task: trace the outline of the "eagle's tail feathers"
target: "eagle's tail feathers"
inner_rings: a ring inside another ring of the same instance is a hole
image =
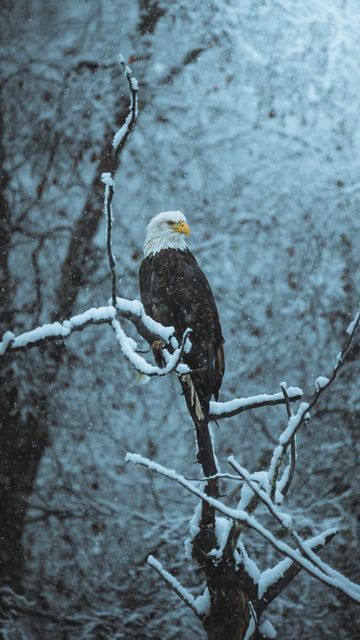
[[[202,406],[198,395],[190,375],[185,375],[187,376],[183,376],[183,380],[187,383],[190,388],[191,396],[191,404],[195,411],[196,417],[200,420],[204,420],[204,414]]]

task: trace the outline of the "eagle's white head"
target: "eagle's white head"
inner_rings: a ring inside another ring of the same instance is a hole
[[[154,254],[164,249],[176,249],[182,251],[187,250],[187,245],[184,236],[190,235],[190,229],[186,221],[184,214],[179,211],[167,211],[160,213],[153,217],[148,225],[144,247],[144,256],[146,257],[151,254]]]

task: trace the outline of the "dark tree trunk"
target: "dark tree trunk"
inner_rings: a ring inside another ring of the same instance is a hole
[[[211,606],[210,613],[203,621],[204,627],[207,632],[209,640],[242,640],[248,627],[250,619],[249,602],[255,588],[248,576],[243,572],[242,567],[236,567],[234,557],[234,549],[230,544],[225,548],[222,558],[218,561],[214,561],[213,557],[207,554],[218,546],[215,533],[215,509],[203,500],[199,532],[193,540],[193,557],[199,565],[203,573],[210,595]],[[181,381],[183,391],[189,412],[194,423],[198,448],[197,459],[201,465],[205,477],[217,475],[217,470],[211,438],[208,418],[199,418],[194,408],[192,391],[185,376]],[[219,498],[219,480],[215,478],[208,481],[206,485],[205,491],[210,497]]]
[[[1,377],[1,412],[0,435],[0,514],[0,581],[11,585],[14,590],[19,591],[21,587],[21,580],[23,572],[24,552],[22,545],[22,540],[28,500],[32,493],[37,471],[47,440],[46,396],[34,398],[33,406],[26,410],[19,411],[18,407],[22,405],[13,368],[6,366],[3,371]]]

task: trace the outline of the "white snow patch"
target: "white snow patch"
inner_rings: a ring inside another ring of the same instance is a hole
[[[254,631],[255,633],[256,626],[253,616],[250,620],[246,633],[244,637],[244,640],[250,640],[253,635]]]
[[[109,187],[112,186],[113,188],[114,184],[114,181],[111,175],[111,173],[107,173],[103,172],[101,176],[101,180],[105,185]]]
[[[211,604],[210,593],[207,587],[206,587],[202,595],[198,596],[195,600],[194,604],[197,611],[200,616],[205,616],[209,614],[210,612]]]
[[[10,331],[6,331],[1,342],[0,343],[0,355],[3,355],[6,351],[8,347],[10,342],[15,338],[15,334],[14,333]]]
[[[116,301],[118,310],[126,313],[130,313],[140,317],[143,323],[149,331],[161,337],[167,342],[172,338],[175,330],[173,326],[165,327],[146,314],[143,306],[141,302],[137,300],[128,300],[123,298],[117,297]]]
[[[239,540],[237,548],[240,553],[239,561],[242,562],[245,571],[250,577],[256,585],[260,579],[261,573],[255,562],[250,558],[242,541]]]
[[[266,620],[259,625],[259,629],[260,633],[271,640],[275,639],[277,635],[277,633],[274,627],[270,621]]]
[[[185,555],[190,561],[192,556],[192,543],[197,534],[199,533],[200,529],[201,512],[202,508],[202,504],[200,501],[195,508],[193,515],[189,523],[189,530],[190,536],[185,539],[184,542]]]
[[[147,560],[147,563],[152,567],[158,571],[158,572],[171,587],[194,609],[196,609],[195,599],[193,595],[186,589],[182,586],[180,582],[171,574],[163,568],[162,564],[156,559],[150,555]]]
[[[319,390],[325,387],[326,387],[329,382],[329,378],[328,378],[324,376],[318,376],[315,382],[315,386],[317,390]]]
[[[228,537],[232,525],[232,521],[226,518],[220,517],[216,517],[215,522],[215,534],[218,548],[211,550],[208,555],[212,556],[213,558],[220,559],[222,556]]]
[[[285,558],[287,559],[282,560],[273,567],[262,572],[258,582],[258,597],[262,598],[267,591],[269,587],[276,583],[285,573],[288,568],[294,563],[290,558]]]
[[[291,416],[289,419],[287,427],[281,435],[279,439],[280,446],[287,444],[303,419],[304,415],[309,407],[309,403],[301,403],[299,408],[296,414]]]
[[[359,322],[360,318],[360,311],[359,311],[354,318],[347,328],[346,331],[348,335],[351,335],[353,332],[357,323]]]

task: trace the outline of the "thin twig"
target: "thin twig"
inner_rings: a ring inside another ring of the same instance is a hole
[[[287,427],[280,437],[278,446],[274,450],[269,472],[271,487],[271,497],[274,501],[276,489],[276,481],[279,471],[288,449],[289,445],[294,439],[299,429],[303,424],[311,409],[315,406],[321,395],[334,381],[344,361],[344,359],[351,345],[354,336],[360,324],[360,311],[355,317],[348,329],[349,337],[345,345],[337,358],[337,362],[330,377],[324,385],[319,385],[313,397],[309,403],[302,403],[296,415],[289,416]]]
[[[291,485],[295,470],[296,462],[296,434],[290,439],[290,466],[287,478],[284,488],[281,492],[284,497]],[[278,459],[274,469],[271,480],[271,498],[274,502],[275,499],[278,477],[286,455],[286,450],[284,449]],[[282,383],[280,386],[284,397],[288,420],[288,422],[293,415],[287,390],[286,384]]]
[[[105,184],[104,199],[104,211],[107,223],[106,230],[106,240],[108,257],[111,275],[112,305],[116,308],[117,291],[116,262],[112,250],[112,228],[113,220],[112,203],[114,192],[114,185],[117,163],[114,163],[114,170],[110,173],[103,173],[100,180]],[[122,127],[116,133],[113,140],[114,155],[116,159],[125,145],[130,133],[135,128],[138,111],[137,94],[138,88],[138,84],[136,79],[132,75],[131,69],[125,65],[124,58],[119,55],[119,60],[129,85],[130,93],[130,103],[129,112]]]

